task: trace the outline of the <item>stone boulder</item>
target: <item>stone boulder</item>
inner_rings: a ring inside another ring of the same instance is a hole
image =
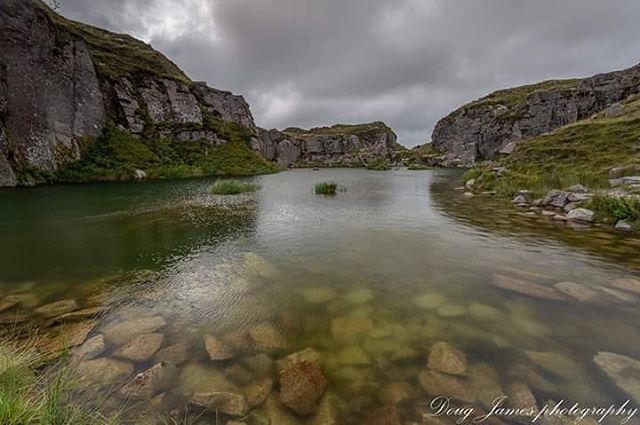
[[[164,340],[164,335],[160,333],[152,333],[150,334],[144,334],[134,338],[130,341],[121,347],[114,353],[114,357],[122,358],[136,362],[145,362],[151,359],[161,346]]]
[[[583,223],[591,223],[595,220],[595,215],[593,211],[583,208],[577,208],[570,211],[567,215],[567,220],[571,221]]]
[[[222,361],[231,359],[235,357],[236,355],[235,351],[229,345],[217,338],[212,335],[205,335],[203,339],[206,350],[210,359],[214,361]]]
[[[327,382],[322,372],[316,364],[306,361],[301,361],[292,365],[281,371],[279,375],[280,389],[280,401],[285,405],[299,414],[304,416],[312,414],[316,411],[318,402],[324,393]]]
[[[123,344],[138,336],[145,334],[152,333],[166,326],[166,322],[161,316],[154,316],[150,317],[146,317],[128,320],[109,325],[104,328],[103,333],[105,340],[110,343],[118,346]]]
[[[433,370],[453,375],[465,375],[467,372],[467,364],[465,354],[457,348],[446,342],[436,342],[433,346],[428,357],[428,367]]]
[[[212,411],[219,411],[219,412],[227,415],[240,417],[246,415],[249,411],[250,407],[245,396],[240,394],[225,392],[212,392],[210,393],[198,393],[194,394],[190,401],[194,405],[205,408]]]
[[[75,369],[80,379],[99,384],[108,384],[122,382],[133,373],[134,369],[133,365],[127,362],[103,357],[97,359],[82,361]]]

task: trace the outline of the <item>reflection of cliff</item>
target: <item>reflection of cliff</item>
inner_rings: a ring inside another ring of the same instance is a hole
[[[34,215],[34,220],[29,220],[26,228],[14,230],[0,246],[0,256],[2,263],[0,278],[11,280],[33,279],[35,273],[42,273],[41,279],[48,280],[71,277],[87,277],[142,268],[154,268],[164,264],[177,254],[183,256],[204,246],[217,244],[230,236],[252,233],[255,223],[255,208],[227,209],[212,205],[196,204],[182,205],[178,204],[139,211],[123,211],[85,218],[80,220],[49,218],[43,221],[42,215]]]
[[[572,228],[570,224],[556,222],[540,216],[534,218],[523,215],[526,210],[517,210],[510,202],[493,197],[483,197],[467,198],[454,188],[460,185],[460,172],[455,172],[448,178],[436,181],[431,185],[431,196],[435,208],[454,221],[474,228],[484,232],[490,232],[499,236],[523,238],[530,242],[548,245],[551,242],[561,243],[583,251],[587,254],[640,271],[640,261],[637,256],[639,243],[638,239],[617,234],[610,229],[593,227],[589,228]]]

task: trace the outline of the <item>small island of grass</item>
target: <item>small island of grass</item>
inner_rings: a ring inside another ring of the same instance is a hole
[[[217,180],[211,188],[211,193],[218,195],[234,195],[251,192],[255,192],[257,189],[256,185],[249,183],[244,182],[237,180]]]
[[[338,187],[337,183],[333,182],[320,182],[322,183],[317,183],[315,186],[315,194],[318,195],[326,195],[331,196],[336,194],[337,192]]]

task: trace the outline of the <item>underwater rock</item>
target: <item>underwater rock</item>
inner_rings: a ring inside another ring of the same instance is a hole
[[[507,402],[511,407],[519,409],[529,409],[534,407],[538,409],[537,400],[527,385],[521,382],[515,382],[507,385],[506,390],[508,397]]]
[[[244,265],[245,271],[248,275],[261,277],[267,279],[277,277],[279,273],[275,266],[261,256],[252,252],[248,252],[250,253],[245,254],[244,261]]]
[[[270,394],[273,388],[273,379],[266,379],[260,380],[244,388],[243,392],[246,397],[248,403],[251,409],[262,405]]]
[[[582,302],[587,302],[596,300],[598,297],[598,293],[585,285],[572,282],[559,282],[553,286],[559,291],[570,297]]]
[[[221,391],[226,392],[238,392],[238,387],[228,380],[221,371],[211,367],[209,367],[197,362],[187,364],[181,368],[178,380],[179,391],[187,398],[196,393],[208,393]]]
[[[621,278],[619,279],[615,279],[608,282],[609,286],[622,290],[628,291],[640,295],[640,280],[631,278]]]
[[[497,309],[488,305],[474,302],[468,308],[470,315],[479,320],[486,321],[495,321],[501,319],[502,315],[500,311]]]
[[[212,335],[208,334],[203,337],[205,349],[208,354],[209,358],[213,361],[223,361],[231,359],[235,357],[235,351],[230,347],[226,344],[217,338]]]
[[[599,352],[593,359],[598,366],[615,384],[619,388],[633,399],[636,403],[640,403],[640,361],[626,356],[608,352]]]
[[[338,295],[336,291],[330,288],[320,287],[315,287],[306,289],[301,293],[306,302],[310,304],[319,305],[328,303],[336,299]]]
[[[213,392],[209,393],[195,393],[191,399],[191,403],[197,406],[205,408],[209,410],[216,411],[232,416],[243,416],[247,414],[249,410],[249,405],[245,396],[240,394],[225,392]]]
[[[428,357],[428,367],[433,370],[453,375],[465,375],[467,371],[466,355],[460,350],[446,342],[436,342],[433,346]]]
[[[365,304],[376,298],[371,290],[362,288],[364,289],[356,289],[351,291],[344,296],[343,300],[350,304],[355,305],[360,305]]]
[[[436,311],[437,315],[443,318],[451,318],[464,316],[467,312],[466,308],[462,306],[454,304],[446,304],[439,307]]]
[[[319,367],[319,363],[320,355],[317,351],[311,348],[307,348],[303,350],[292,354],[284,358],[277,361],[277,367],[279,372],[280,372],[300,362],[304,361],[309,362]]]
[[[405,382],[393,382],[388,384],[383,385],[379,395],[379,398],[382,403],[386,405],[395,405],[399,404],[404,401],[410,399],[413,391],[411,385]]]
[[[274,367],[274,363],[270,356],[264,353],[260,353],[249,357],[245,357],[242,361],[254,374],[258,379],[266,378],[272,376]]]
[[[93,307],[66,313],[61,315],[53,318],[48,321],[45,326],[50,326],[58,324],[68,322],[72,322],[92,318],[99,315],[107,309],[104,307]]]
[[[102,384],[108,384],[122,381],[133,373],[134,369],[133,364],[123,361],[104,357],[96,359],[84,361],[78,364],[76,370],[81,380],[86,380],[93,383]]]
[[[285,405],[303,416],[311,414],[316,411],[317,403],[324,393],[327,382],[322,372],[317,365],[307,361],[300,361],[280,372],[279,380],[280,382],[280,401]]]
[[[492,281],[493,285],[503,289],[536,298],[551,300],[564,300],[565,298],[554,289],[541,285],[529,283],[518,279],[503,275],[494,274],[494,277]]]
[[[103,353],[105,349],[105,344],[103,335],[100,334],[91,338],[86,341],[80,346],[73,351],[73,355],[74,359],[83,360],[89,360],[93,359],[97,357]]]
[[[331,393],[327,393],[322,399],[319,404],[316,415],[311,422],[310,425],[339,425],[339,409],[336,398]]]
[[[487,364],[482,363],[473,365],[469,369],[469,378],[471,386],[478,400],[483,407],[487,409],[491,409],[494,400],[505,395],[505,393],[501,387],[499,377],[496,371]]]
[[[458,377],[437,372],[430,370],[425,370],[419,373],[418,378],[420,384],[427,393],[433,396],[438,396],[445,395],[466,403],[473,403],[477,399],[470,389],[468,381]]]
[[[304,423],[295,414],[282,405],[276,396],[272,394],[267,400],[264,405],[264,410],[267,417],[267,422],[264,424],[283,425],[301,425]]]
[[[152,358],[159,349],[164,341],[164,335],[160,333],[152,333],[138,336],[133,339],[121,347],[114,353],[114,357],[124,358],[136,362],[145,362]]]
[[[246,385],[254,381],[255,378],[252,372],[245,366],[239,363],[234,363],[224,369],[224,373],[230,380],[239,385]]]
[[[365,425],[402,425],[402,421],[399,409],[394,406],[386,406],[376,409],[372,412],[370,414],[365,421]]]
[[[338,318],[332,320],[331,327],[331,334],[334,339],[339,342],[352,343],[365,337],[374,327],[373,323],[369,317],[358,317],[346,316]]]
[[[521,380],[527,383],[531,387],[540,391],[550,393],[557,392],[557,386],[549,381],[534,370],[533,370],[531,366],[527,364],[520,363],[512,366],[508,369],[507,373],[509,377]]]
[[[35,309],[34,311],[35,313],[46,317],[50,317],[59,316],[63,314],[71,312],[75,310],[80,309],[76,301],[72,299],[63,300],[44,305]]]
[[[603,286],[599,286],[598,289],[603,292],[607,294],[610,300],[617,303],[635,303],[640,301],[640,298],[633,294],[626,291],[616,289],[609,287]]]
[[[153,316],[149,317],[146,317],[119,322],[108,326],[104,328],[103,333],[106,341],[112,344],[119,346],[124,344],[137,336],[144,334],[152,333],[166,325],[165,320],[159,316]]]
[[[123,397],[133,400],[148,400],[165,389],[169,378],[173,371],[171,366],[165,363],[158,363],[146,371],[139,373],[129,382],[119,390],[119,394]]]
[[[337,354],[336,358],[339,363],[344,365],[361,366],[366,366],[371,364],[371,360],[367,354],[360,346],[356,345],[352,345],[343,349]]]
[[[158,351],[155,356],[155,360],[158,362],[168,362],[177,365],[179,365],[187,361],[189,357],[189,345],[182,343],[178,343],[173,345],[166,347]]]
[[[443,305],[446,301],[446,297],[440,293],[434,292],[430,292],[422,295],[414,299],[414,303],[419,307],[426,310],[432,310],[437,308]]]
[[[275,329],[270,323],[262,323],[250,329],[249,335],[256,350],[271,354],[284,350],[288,347],[287,342],[277,329]]]
[[[65,350],[82,345],[85,341],[90,333],[97,326],[97,321],[86,321],[65,325],[61,325],[53,329],[47,334],[41,337],[36,340],[36,346],[39,351],[47,356],[51,361],[63,354]]]
[[[573,359],[563,354],[554,352],[548,352],[526,351],[525,353],[531,362],[545,371],[559,377],[569,380],[574,380],[583,375],[584,373],[583,368]]]

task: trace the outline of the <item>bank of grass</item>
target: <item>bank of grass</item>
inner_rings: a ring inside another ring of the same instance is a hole
[[[111,128],[105,130],[102,136],[94,141],[87,141],[83,149],[82,160],[72,163],[47,179],[54,182],[78,182],[131,180],[136,169],[144,170],[149,178],[158,178],[163,179],[208,176],[222,176],[237,177],[273,173],[278,171],[274,164],[263,159],[240,137],[229,137],[229,142],[216,147],[205,140],[198,140],[189,142],[153,137],[140,139],[120,130]]]
[[[237,180],[229,179],[231,180],[220,180],[215,182],[211,188],[211,193],[219,195],[235,195],[244,193],[255,192],[257,189],[256,185],[249,183],[244,182]]]
[[[478,188],[495,191],[499,196],[511,196],[519,190],[528,189],[540,196],[552,189],[562,189],[578,183],[594,189],[608,188],[609,170],[614,167],[640,165],[640,96],[624,103],[624,112],[616,118],[607,118],[602,114],[559,129],[551,133],[519,143],[512,154],[500,161],[500,165],[507,168],[502,177],[496,177],[489,166],[483,165],[476,166],[467,172],[464,177],[465,181],[474,178]]]
[[[332,196],[336,194],[338,189],[338,186],[336,182],[320,182],[322,183],[317,183],[315,186],[315,194],[317,195],[321,195]]]
[[[594,211],[598,219],[602,221],[614,224],[621,220],[625,220],[635,227],[639,227],[640,223],[640,199],[631,197],[619,198],[597,194],[589,201],[586,207]]]
[[[71,386],[73,379],[70,369],[62,367],[45,368],[42,356],[38,354],[32,344],[28,343],[19,344],[11,339],[4,338],[0,344],[0,425],[105,425],[117,423],[117,418],[106,418],[99,411],[74,402],[71,397]]]

